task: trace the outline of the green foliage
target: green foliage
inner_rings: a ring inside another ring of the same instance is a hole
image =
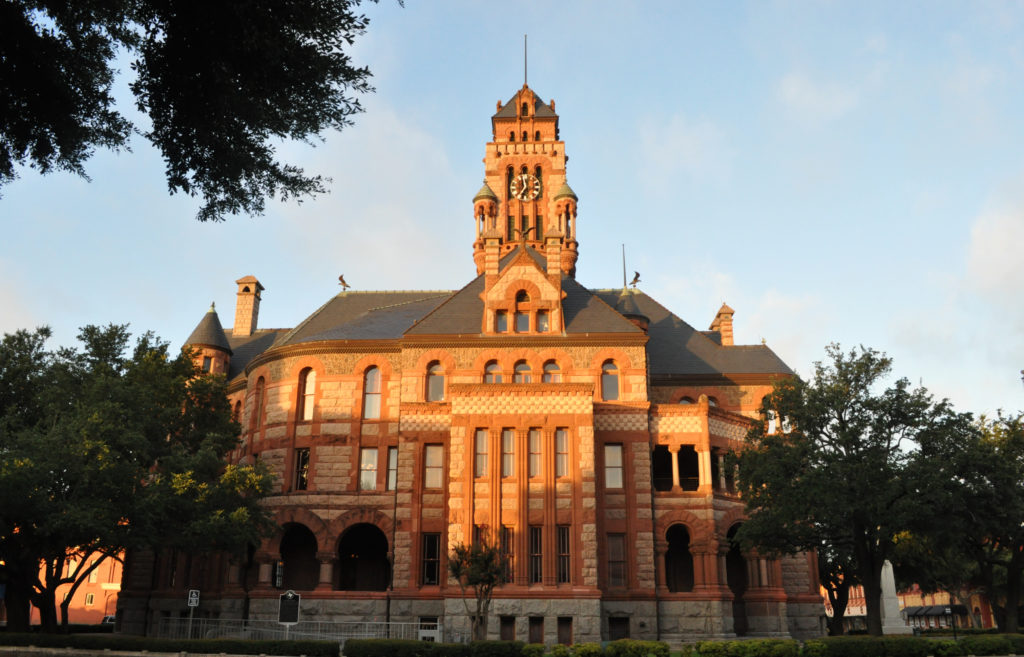
[[[469,643],[469,654],[473,657],[520,657],[524,646],[524,642],[518,641],[480,640]]]
[[[45,351],[46,330],[5,335],[0,347],[0,499],[20,501],[0,506],[0,574],[25,592],[40,609],[43,628],[52,631],[56,623],[56,588],[71,583],[71,593],[106,558],[114,558],[125,549],[161,546],[193,550],[223,550],[239,552],[260,539],[270,523],[258,500],[269,491],[271,477],[265,467],[225,467],[223,458],[237,443],[238,427],[231,417],[221,376],[200,376],[189,354],[169,355],[166,344],[145,333],[130,351],[126,326],[82,328],[82,350]],[[72,559],[78,565],[69,573],[64,566]]]
[[[260,655],[305,655],[309,657],[340,657],[339,642],[332,641],[290,640],[186,639],[161,639],[124,635],[60,635],[29,633],[0,632],[0,645],[12,646],[65,647],[86,650],[115,650],[139,652],[143,651],[169,653]]]
[[[491,542],[486,532],[482,532],[477,541],[470,545],[461,544],[455,545],[448,559],[449,573],[459,584],[464,596],[463,599],[467,614],[471,620],[472,637],[480,642],[486,635],[488,613],[493,589],[503,581],[508,559],[498,546]],[[472,590],[475,601],[475,609],[471,611],[465,594],[467,589]]]
[[[536,643],[532,643],[524,645],[522,652],[522,657],[544,657],[545,653],[545,648],[544,644]]]
[[[571,647],[571,652],[574,657],[600,657],[604,654],[604,650],[599,643],[591,642],[574,644]]]
[[[655,641],[645,641],[629,639],[621,639],[607,643],[604,653],[608,657],[669,657],[669,647],[667,643]]]
[[[137,108],[148,116],[150,130],[143,134],[162,152],[170,191],[203,196],[199,220],[220,220],[230,213],[262,213],[266,196],[304,196],[324,192],[326,181],[276,159],[275,144],[285,139],[309,142],[326,131],[343,129],[362,108],[357,95],[371,92],[369,69],[356,66],[346,52],[370,22],[355,10],[361,0],[290,0],[283,2],[239,0],[210,3],[169,3],[152,0],[78,0],[73,3],[40,3],[27,0],[6,1],[0,26],[0,187],[17,177],[17,167],[28,164],[44,173],[57,169],[84,175],[84,164],[97,147],[126,150],[136,127],[116,109],[112,91],[115,58],[128,54],[136,79],[130,84]]]
[[[1007,655],[1015,653],[1013,643],[1007,635],[974,635],[965,637],[960,642],[960,646],[963,654],[983,656],[984,655]]]
[[[748,640],[724,641],[705,641],[696,643],[695,655],[702,657],[796,657],[800,652],[800,643],[794,640],[774,639],[752,639]],[[823,657],[821,654],[813,657]]]
[[[550,657],[570,657],[572,653],[571,647],[566,645],[560,644],[556,644],[550,651]]]
[[[748,434],[746,447],[735,458],[741,472],[740,483],[749,518],[740,528],[739,537],[745,546],[776,554],[815,549],[853,573],[865,588],[869,633],[881,634],[879,595],[882,563],[892,557],[896,535],[933,519],[942,509],[928,498],[935,478],[925,459],[930,454],[919,448],[924,442],[968,440],[976,431],[969,415],[955,413],[946,401],[935,402],[924,388],[912,389],[908,380],[901,378],[883,390],[883,384],[891,370],[891,359],[865,347],[845,353],[835,344],[826,349],[830,362],[816,364],[813,378],[808,381],[795,377],[779,381],[763,403],[763,414],[781,418],[779,431],[769,433],[767,422],[757,422]]]

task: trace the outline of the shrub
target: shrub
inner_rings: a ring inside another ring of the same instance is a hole
[[[534,643],[524,645],[522,652],[522,657],[544,657],[545,652],[545,648],[544,644]]]
[[[586,643],[574,644],[571,648],[572,657],[601,657],[604,655],[604,651],[599,643],[592,643]]]
[[[965,654],[981,656],[986,655],[1010,655],[1014,644],[1008,637],[1008,635],[972,635],[961,640],[961,651]]]
[[[71,635],[0,633],[0,644],[17,646],[64,647],[92,650],[110,650],[162,652],[179,652],[217,654],[221,653],[234,654],[305,655],[309,657],[339,657],[339,644],[335,641],[296,641],[213,639],[159,639],[139,636],[95,634],[91,635]]]
[[[695,646],[695,652],[698,657],[727,657],[727,642],[723,641],[698,641]]]
[[[523,641],[505,641],[485,640],[483,641],[474,641],[469,644],[469,655],[472,657],[521,657],[524,645]]]
[[[571,652],[570,647],[562,644],[558,644],[553,646],[550,652],[550,657],[571,657]]]
[[[961,649],[957,641],[950,639],[929,639],[930,653],[936,657],[957,657],[962,654]]]
[[[606,657],[669,657],[669,647],[667,643],[655,641],[645,641],[629,639],[620,639],[607,644],[605,651]]]

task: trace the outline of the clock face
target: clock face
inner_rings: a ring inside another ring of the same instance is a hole
[[[526,201],[535,199],[540,195],[541,187],[540,180],[532,174],[524,173],[516,176],[512,179],[510,189],[512,196],[520,200]]]

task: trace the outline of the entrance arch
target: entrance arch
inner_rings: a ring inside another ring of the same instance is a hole
[[[665,569],[667,585],[670,592],[688,592],[693,590],[694,584],[694,568],[693,557],[690,551],[690,535],[686,526],[681,524],[674,524],[667,530],[666,535],[668,546],[665,556]]]
[[[376,526],[368,523],[359,523],[348,528],[341,536],[338,547],[338,572],[337,590],[354,591],[384,591],[388,588],[391,573],[387,554],[388,550],[388,541],[383,532]]]
[[[284,533],[280,545],[280,555],[282,572],[281,579],[281,588],[299,591],[309,591],[315,589],[318,583],[319,575],[319,562],[317,558],[317,541],[311,530],[302,524],[290,523],[284,526]]]
[[[734,537],[741,524],[736,524],[731,527],[727,534],[727,538],[730,548],[726,557],[726,570],[728,586],[734,596],[733,605],[733,623],[735,635],[744,636],[748,633],[748,622],[745,604],[744,595],[748,587],[747,569],[746,560],[740,550],[739,544]]]

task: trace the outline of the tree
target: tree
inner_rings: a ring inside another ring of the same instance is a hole
[[[488,616],[492,593],[495,587],[505,581],[505,576],[508,566],[508,557],[501,549],[490,542],[485,532],[481,532],[481,536],[469,546],[460,543],[454,547],[448,561],[449,571],[452,577],[457,580],[462,591],[466,613],[470,617],[473,640],[485,640],[487,634]],[[475,611],[470,611],[466,588],[472,589],[475,602]]]
[[[970,415],[955,413],[946,401],[935,402],[923,387],[912,390],[907,379],[900,379],[887,388],[879,389],[891,370],[891,359],[865,347],[844,353],[837,344],[826,348],[830,363],[816,362],[812,381],[794,377],[779,381],[763,402],[762,413],[780,418],[779,430],[769,434],[767,421],[756,422],[748,434],[746,447],[737,455],[742,492],[750,518],[738,532],[743,542],[769,552],[786,553],[820,548],[823,543],[850,554],[857,579],[864,587],[868,633],[881,635],[880,587],[883,562],[892,557],[896,536],[937,511],[929,506],[924,471],[915,457],[917,445],[935,434],[951,440],[973,434]]]
[[[224,455],[237,444],[238,426],[232,419],[224,390],[226,383],[222,376],[201,375],[187,352],[170,358],[166,345],[148,333],[140,337],[130,355],[126,355],[130,336],[124,326],[86,327],[81,332],[82,349],[45,350],[48,329],[6,335],[0,343],[0,500],[19,500],[0,509],[0,569],[8,581],[8,610],[15,629],[26,629],[28,599],[39,608],[43,629],[51,632],[57,628],[57,588],[69,584],[72,592],[106,559],[119,557],[125,550],[160,547],[241,552],[247,544],[258,542],[270,526],[259,499],[269,492],[271,476],[265,467],[225,465]],[[60,604],[63,625],[67,623],[68,594]]]
[[[369,18],[355,11],[361,0],[228,0],[212,3],[176,3],[157,0],[78,0],[74,2],[9,0],[0,4],[0,187],[17,177],[17,167],[28,165],[43,173],[62,169],[85,177],[84,163],[97,148],[126,149],[136,127],[117,110],[112,91],[117,57],[127,54],[136,77],[130,86],[138,109],[149,117],[150,125],[141,133],[160,150],[165,162],[169,190],[204,198],[197,219],[222,221],[228,213],[262,214],[266,197],[304,197],[324,192],[326,180],[276,160],[275,144],[283,140],[309,141],[328,130],[342,130],[362,108],[356,95],[371,92],[369,69],[355,66],[345,52],[366,29]]]

